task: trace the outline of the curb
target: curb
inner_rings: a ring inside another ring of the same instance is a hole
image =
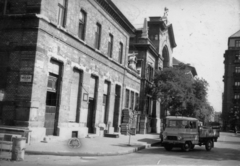
[[[25,154],[30,155],[47,155],[64,156],[111,156],[124,155],[132,153],[145,149],[149,148],[153,145],[156,145],[160,143],[158,142],[154,143],[140,146],[129,150],[125,150],[116,152],[109,152],[103,153],[95,152],[57,152],[41,151],[35,151],[27,150],[26,149]]]

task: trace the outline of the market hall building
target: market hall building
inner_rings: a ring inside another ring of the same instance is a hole
[[[46,136],[56,135],[62,138],[84,137],[91,133],[101,135],[101,126],[109,133],[120,132],[121,112],[123,108],[138,109],[138,101],[145,102],[145,98],[140,98],[142,76],[135,67],[130,67],[129,45],[131,37],[136,36],[136,29],[110,0],[58,0],[54,1],[42,0],[6,0],[0,0],[0,67],[0,113],[0,126],[12,126],[25,127],[31,130],[31,139],[36,140],[41,140]],[[142,65],[141,70],[150,71],[152,76],[155,70],[161,69],[160,65],[167,61],[168,66],[171,66],[172,49],[176,46],[170,44],[175,42],[173,36],[169,37],[169,33],[173,33],[171,26],[166,26],[166,28],[158,31],[158,36],[162,35],[161,40],[165,41],[168,52],[164,51],[164,43],[157,43],[162,48],[152,52],[156,60],[151,70]],[[139,111],[146,117],[153,112],[161,112],[155,108],[151,100],[149,112]],[[155,132],[147,129],[147,123],[152,125],[151,121],[144,121],[144,125],[139,125],[139,132],[142,128],[143,133]],[[154,113],[155,118],[160,118],[160,114]],[[130,65],[137,65],[137,60]]]

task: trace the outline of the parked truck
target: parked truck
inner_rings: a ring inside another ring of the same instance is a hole
[[[171,151],[173,147],[179,147],[184,151],[189,151],[193,149],[194,149],[195,145],[199,145],[200,146],[205,145],[205,150],[210,151],[214,146],[214,142],[217,142],[218,136],[219,138],[219,133],[217,133],[210,127],[208,127],[202,126],[202,124],[198,119],[194,118],[178,116],[166,116],[164,130],[162,133],[162,144],[167,151]]]

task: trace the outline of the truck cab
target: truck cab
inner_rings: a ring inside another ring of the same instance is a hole
[[[164,130],[162,134],[162,139],[163,137],[162,144],[166,150],[170,151],[174,147],[179,147],[184,151],[188,151],[192,149],[194,149],[195,145],[200,145],[198,146],[204,145],[206,146],[206,150],[209,151],[214,145],[214,141],[216,142],[217,139],[213,132],[212,128],[203,127],[201,122],[198,119],[189,117],[175,116],[167,116],[166,118]]]

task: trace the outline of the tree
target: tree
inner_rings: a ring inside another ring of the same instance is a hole
[[[187,69],[188,65],[182,64],[177,68],[166,68],[162,71],[156,72],[154,81],[154,85],[151,90],[153,95],[156,99],[161,99],[161,103],[165,111],[169,111],[171,115],[176,115],[191,116],[195,117],[200,114],[200,109],[204,115],[208,115],[206,111],[202,111],[210,106],[207,101],[206,96],[207,98],[207,89],[208,83],[203,79],[198,78],[194,79],[187,74]]]

